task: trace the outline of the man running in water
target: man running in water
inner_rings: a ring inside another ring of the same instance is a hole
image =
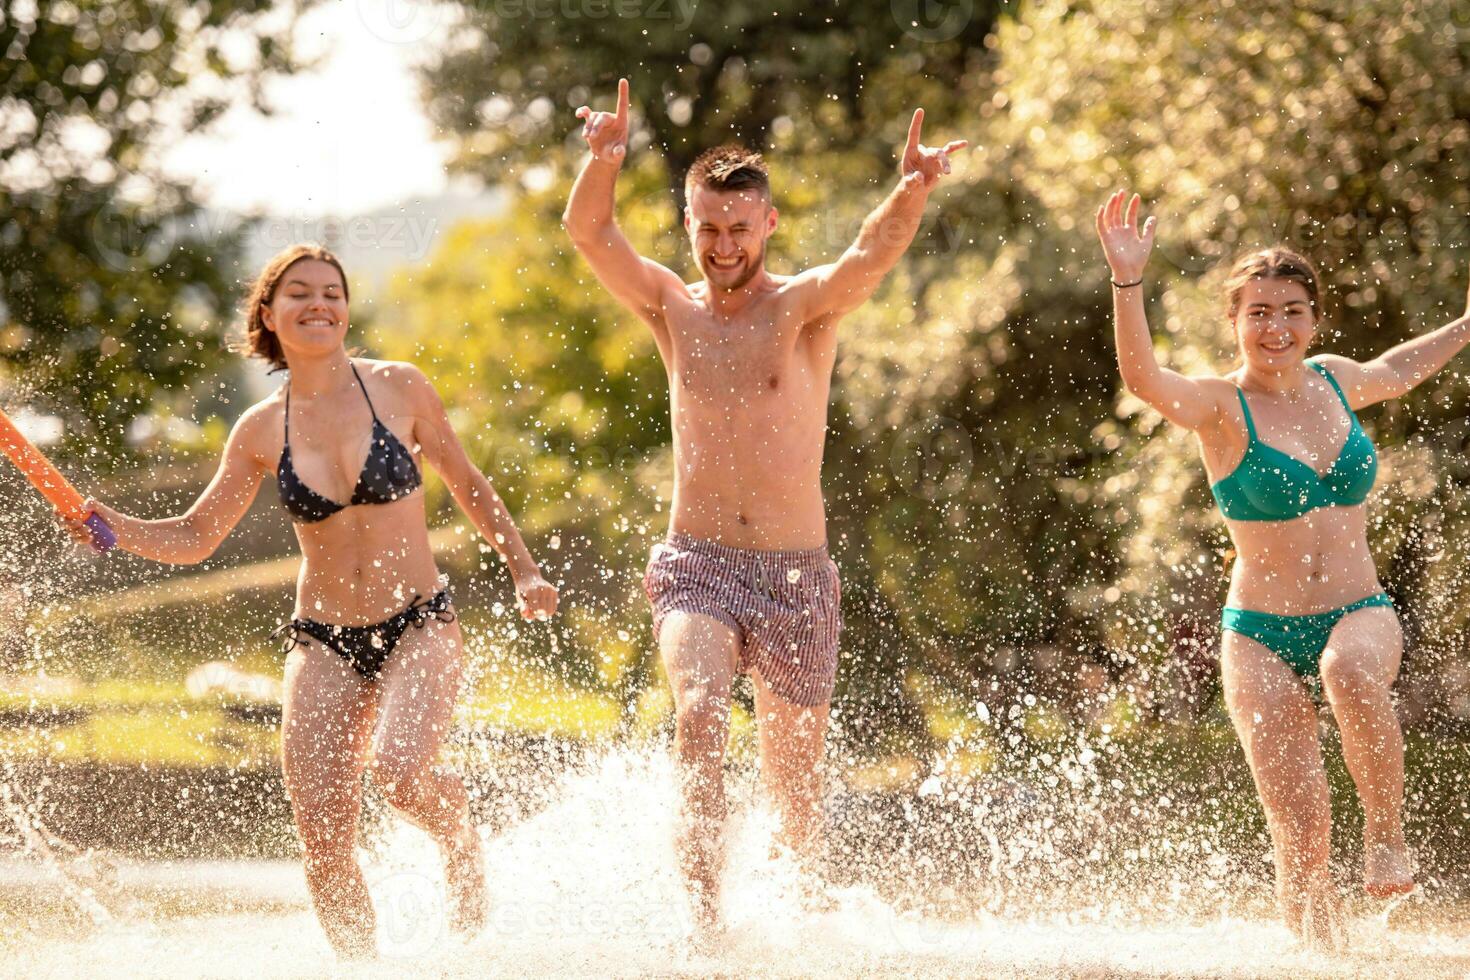
[[[645,578],[659,647],[673,690],[676,709],[675,757],[682,797],[675,848],[702,928],[718,925],[722,829],[726,811],[722,766],[728,731],[731,685],[738,671],[752,674],[763,774],[781,820],[783,842],[808,866],[820,840],[820,775],[841,623],[837,569],[828,556],[820,474],[838,321],[868,299],[913,240],[931,190],[950,169],[948,155],[968,145],[958,140],[936,149],[919,145],[923,110],[915,111],[901,159],[899,185],[865,221],[857,240],[837,261],[793,276],[772,275],[764,269],[765,247],[778,222],[762,157],[739,146],[723,145],[699,155],[686,177],[684,224],[703,280],[687,284],[665,266],[637,254],[614,220],[614,188],[628,141],[628,82],[622,79],[615,113],[578,109],[591,155],[573,187],[562,223],[606,289],[650,326],[669,377],[676,476],[669,538],[654,548]]]

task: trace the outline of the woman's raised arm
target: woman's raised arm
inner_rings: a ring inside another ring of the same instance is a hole
[[[1142,287],[1143,275],[1154,241],[1157,220],[1150,216],[1140,229],[1137,221],[1141,198],[1134,194],[1130,201],[1121,189],[1096,211],[1096,227],[1112,274],[1116,344],[1121,376],[1128,390],[1160,412],[1168,420],[1194,432],[1221,419],[1221,384],[1207,380],[1191,379],[1158,364],[1146,316]]]

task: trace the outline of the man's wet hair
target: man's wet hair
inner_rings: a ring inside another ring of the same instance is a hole
[[[739,144],[729,143],[703,151],[692,163],[686,176],[685,195],[687,201],[696,186],[720,192],[756,190],[769,202],[770,198],[769,173],[761,155]]]

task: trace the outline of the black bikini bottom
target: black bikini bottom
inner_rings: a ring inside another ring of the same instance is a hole
[[[365,679],[372,680],[378,676],[393,650],[408,627],[423,628],[430,619],[448,623],[455,619],[448,590],[442,590],[426,601],[417,595],[407,608],[384,622],[366,626],[340,626],[307,619],[294,619],[283,624],[270,634],[270,638],[284,637],[282,651],[288,653],[300,643],[303,636],[311,637],[340,655]]]

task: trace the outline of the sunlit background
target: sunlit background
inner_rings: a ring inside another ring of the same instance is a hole
[[[337,250],[352,280],[353,341],[369,356],[413,360],[438,384],[465,445],[505,497],[564,600],[556,623],[520,625],[506,574],[431,478],[433,535],[469,636],[469,677],[450,750],[469,775],[489,848],[494,909],[487,938],[459,953],[443,935],[436,864],[426,839],[374,806],[363,837],[388,948],[437,972],[573,972],[1021,972],[1461,974],[1470,968],[1470,664],[1469,363],[1463,357],[1407,398],[1362,413],[1382,456],[1369,537],[1409,641],[1397,694],[1409,744],[1408,824],[1426,895],[1388,917],[1360,907],[1352,959],[1302,952],[1273,921],[1265,824],[1218,693],[1217,624],[1231,556],[1192,442],[1121,391],[1093,210],[1115,186],[1137,189],[1161,225],[1147,286],[1151,325],[1169,364],[1190,374],[1228,370],[1234,339],[1220,308],[1221,265],[1247,246],[1284,241],[1312,256],[1328,286],[1322,349],[1363,358],[1462,314],[1470,278],[1470,9],[1455,0],[1309,5],[1290,0],[726,2],[683,0],[298,0],[294,3],[4,0],[0,23],[0,404],[89,495],[150,518],[179,513],[209,481],[232,422],[282,378],[232,352],[243,286],[274,251],[305,239]],[[620,75],[632,83],[634,136],[619,188],[619,220],[642,252],[695,277],[678,221],[684,169],[703,147],[738,138],[766,152],[781,219],[768,262],[779,273],[835,258],[891,185],[910,113],[926,109],[926,140],[970,139],[909,253],[873,301],[843,322],[823,479],[847,625],[831,740],[832,910],[803,913],[760,840],[749,689],[738,690],[730,769],[738,783],[731,960],[711,966],[676,958],[682,915],[666,839],[674,798],[665,755],[673,702],[656,657],[640,582],[649,547],[665,533],[671,478],[666,380],[647,330],[612,301],[570,247],[559,219],[582,156],[576,107],[610,108]],[[290,613],[297,551],[270,486],[214,559],[190,569],[78,554],[65,544],[44,503],[6,463],[0,475],[0,956],[45,974],[105,955],[139,974],[323,973],[333,962],[308,909],[278,765],[280,655],[265,635]],[[1334,867],[1349,894],[1359,873],[1361,816],[1325,711],[1324,742],[1335,797]]]

